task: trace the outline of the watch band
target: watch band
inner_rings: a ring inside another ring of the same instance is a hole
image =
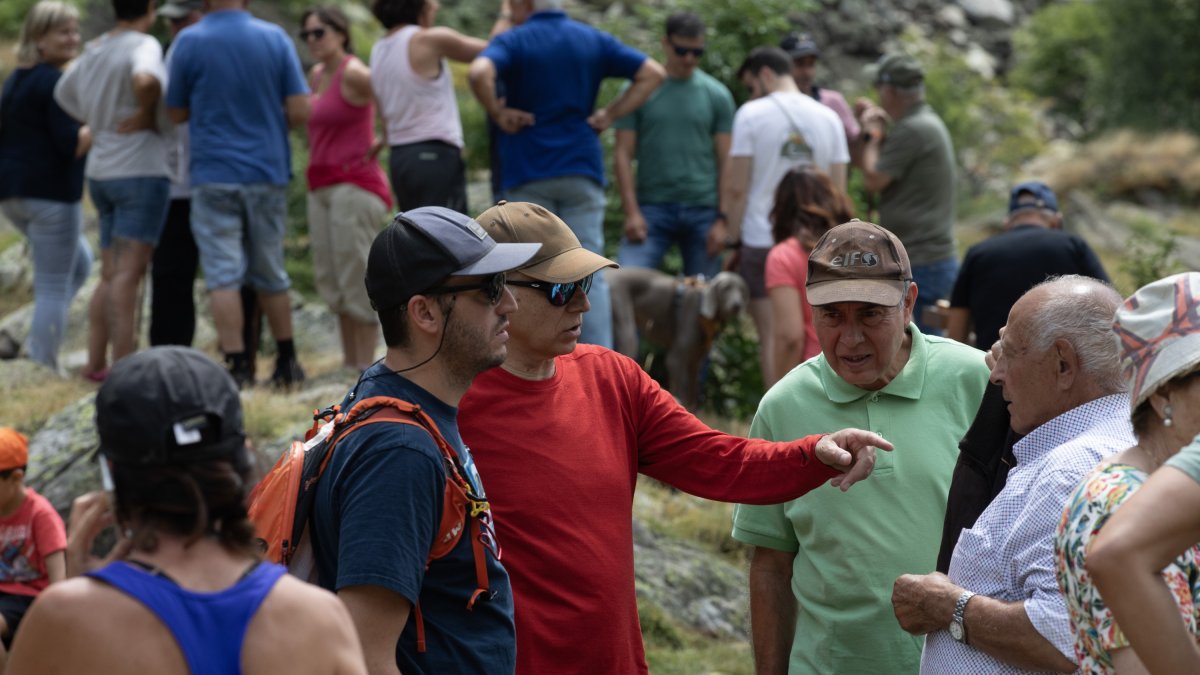
[[[955,606],[950,629],[951,636],[958,641],[967,644],[967,639],[966,628],[964,620],[965,616],[965,609],[970,599],[976,595],[973,591],[964,590],[957,600]]]

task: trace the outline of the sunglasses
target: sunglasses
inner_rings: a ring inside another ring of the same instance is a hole
[[[694,56],[698,59],[702,57],[705,52],[705,47],[693,48],[676,45],[671,41],[670,44],[677,56],[684,57],[690,54]]]
[[[593,275],[589,275],[580,280],[566,283],[554,283],[531,281],[507,281],[508,285],[544,290],[549,303],[554,306],[564,306],[572,300],[577,290],[582,290],[585,295],[589,292],[592,285]]]
[[[302,30],[299,34],[300,39],[305,42],[309,41],[309,39],[319,40],[323,39],[327,32],[327,28],[319,27],[309,30]]]
[[[450,285],[435,288],[420,294],[424,295],[455,294],[467,291],[478,290],[484,291],[484,296],[488,304],[493,306],[498,305],[504,293],[506,282],[506,272],[500,272],[493,275],[484,281],[476,284]]]

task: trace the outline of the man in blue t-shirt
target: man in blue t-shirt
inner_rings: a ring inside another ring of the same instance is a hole
[[[598,134],[608,128],[613,121],[639,108],[665,77],[663,66],[608,34],[568,18],[560,0],[512,0],[513,22],[520,26],[496,36],[470,67],[469,78],[473,92],[502,131],[498,138],[502,178],[501,187],[507,200],[536,203],[559,215],[577,235],[583,247],[604,255],[603,219],[605,205],[603,156]],[[612,321],[608,285],[602,275],[596,275],[589,299],[593,308],[580,341],[612,347]],[[631,78],[633,83],[608,105],[594,110],[600,83],[607,77]],[[505,99],[497,97],[495,85],[498,76],[506,85]]]
[[[337,445],[315,496],[312,537],[321,585],[338,593],[354,618],[371,672],[391,672],[393,661],[402,673],[511,673],[516,666],[512,591],[488,512],[463,519],[449,554],[429,561],[431,550],[438,544],[448,470],[434,438],[423,429],[400,423],[374,423],[354,429]],[[500,364],[506,356],[508,313],[517,310],[516,300],[505,284],[505,272],[526,264],[541,244],[497,244],[474,219],[443,207],[424,207],[401,213],[376,238],[369,253],[365,282],[371,303],[377,311],[387,347],[385,359],[368,369],[345,399],[343,410],[370,397],[385,396],[413,402],[433,419],[478,497],[484,497],[483,485],[457,427],[457,406],[477,373]],[[485,586],[477,574],[477,555],[487,565]]]
[[[283,264],[283,241],[286,228],[286,191],[290,176],[288,128],[305,124],[309,113],[309,92],[292,41],[280,27],[254,18],[245,10],[246,0],[208,0],[208,12],[201,21],[179,33],[171,49],[167,103],[169,116],[177,123],[189,122],[192,193],[191,221],[210,298],[220,348],[239,387],[253,383],[254,374],[243,333],[243,307],[239,289],[244,283],[255,290],[279,349],[272,384],[287,387],[305,378],[295,355],[289,298],[290,280]]]

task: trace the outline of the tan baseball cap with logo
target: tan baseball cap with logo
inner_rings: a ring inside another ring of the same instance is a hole
[[[896,306],[903,300],[908,281],[912,281],[911,266],[904,246],[894,234],[879,225],[855,219],[827,231],[818,241],[809,257],[806,290],[810,305],[816,306],[844,302],[863,302],[887,306]]]
[[[575,234],[560,218],[542,206],[527,202],[508,202],[502,200],[478,216],[477,220],[493,239],[501,243],[541,243],[541,248],[519,271],[535,279],[552,283],[568,283],[579,280],[606,267],[619,267],[616,263],[600,255],[583,248]]]

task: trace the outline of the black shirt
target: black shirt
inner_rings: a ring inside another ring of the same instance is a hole
[[[80,123],[66,114],[53,99],[53,91],[62,73],[57,67],[42,63],[32,67],[16,69],[5,82],[0,99],[0,199],[14,197],[33,198],[75,203],[82,198],[84,159],[75,157]]]
[[[975,328],[976,346],[987,350],[998,338],[998,330],[1005,325],[1011,306],[1031,287],[1054,275],[1078,274],[1109,282],[1109,278],[1095,253],[1081,237],[1061,230],[1049,229],[1034,225],[1017,225],[1008,231],[972,246],[964,258],[951,297],[951,306],[969,309]]]

